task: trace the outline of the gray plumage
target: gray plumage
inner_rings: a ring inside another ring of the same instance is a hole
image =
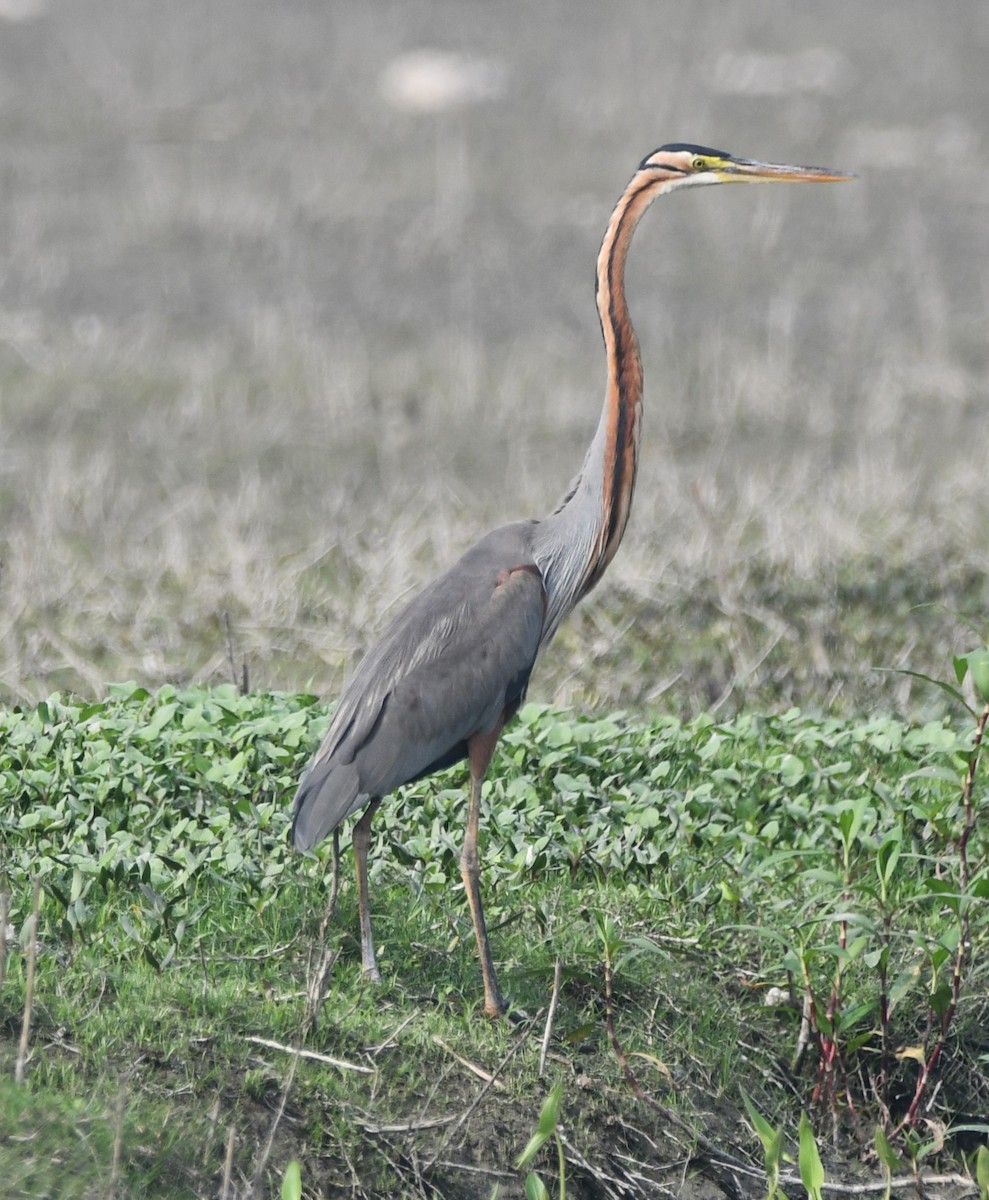
[[[506,1012],[489,945],[479,887],[478,831],[482,781],[501,729],[519,707],[539,649],[549,642],[562,620],[601,577],[623,538],[635,483],[642,397],[641,358],[625,300],[624,269],[631,237],[644,212],[656,197],[678,188],[730,182],[803,180],[834,181],[847,177],[826,169],[761,163],[684,143],[665,145],[643,160],[614,208],[597,260],[596,299],[607,359],[607,380],[601,418],[580,472],[558,509],[544,520],[509,524],[486,536],[420,594],[391,623],[347,683],[323,743],[302,780],[294,802],[292,837],[297,848],[307,851],[352,814],[365,807],[353,833],[363,976],[378,981],[369,910],[367,861],[371,823],[382,796],[400,786],[467,756],[470,766],[470,788],[461,872],[474,926],[484,984],[485,1012],[496,1017]]]
[[[394,619],[358,667],[343,691],[322,745],[301,782],[295,800],[292,836],[296,848],[306,851],[372,799],[466,756],[469,737],[493,730],[507,710],[512,713],[522,700],[543,634],[547,603],[541,575],[532,555],[536,522],[520,522],[494,530],[468,550],[457,563],[423,590]]]

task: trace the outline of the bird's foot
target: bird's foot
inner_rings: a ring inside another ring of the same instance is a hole
[[[509,1004],[499,995],[496,1000],[486,999],[484,1010],[485,1016],[493,1020],[505,1019],[512,1025],[519,1026],[527,1023],[530,1019],[529,1014],[524,1010]]]

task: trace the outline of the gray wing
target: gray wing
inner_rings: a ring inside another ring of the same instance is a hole
[[[301,782],[295,798],[292,836],[296,848],[309,849],[369,800],[463,757],[472,734],[491,730],[505,711],[513,712],[523,695],[539,648],[546,610],[543,581],[530,556],[531,523],[503,527],[481,540],[447,572],[432,583],[402,611],[368,653],[345,688],[323,742]]]

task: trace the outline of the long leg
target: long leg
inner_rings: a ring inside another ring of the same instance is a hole
[[[330,891],[326,907],[319,931],[319,939],[321,943],[324,941],[327,929],[335,914],[339,890],[340,850],[340,831],[338,827],[333,830],[332,851],[332,867]]]
[[[505,1015],[507,1007],[497,981],[488,939],[479,886],[480,868],[478,850],[478,841],[481,789],[483,778],[501,728],[500,724],[491,734],[476,735],[469,741],[469,756],[471,775],[469,805],[465,837],[461,860],[461,872],[473,921],[483,980],[485,999],[485,1013],[492,1018]]]
[[[373,817],[381,802],[380,797],[371,800],[353,831],[353,843],[355,858],[361,944],[362,974],[368,980],[375,983],[380,983],[381,979],[376,963],[370,919],[368,895],[367,858],[370,841],[370,828]]]

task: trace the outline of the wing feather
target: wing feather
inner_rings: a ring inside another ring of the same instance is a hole
[[[364,659],[345,688],[324,741],[299,786],[294,805],[293,840],[297,848],[308,849],[369,800],[463,757],[469,736],[492,729],[506,710],[514,711],[523,695],[539,648],[546,608],[544,587],[528,546],[531,523],[499,529],[472,548],[452,569],[431,584],[400,613]]]

